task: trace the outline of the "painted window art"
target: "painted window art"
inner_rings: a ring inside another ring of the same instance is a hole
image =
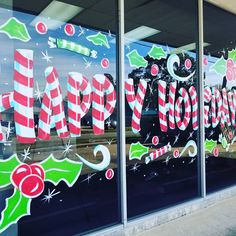
[[[116,102],[118,98],[116,91],[116,52],[115,33],[108,28],[95,30],[93,25],[88,26],[76,23],[69,23],[39,15],[29,14],[27,10],[22,11],[12,10],[3,6],[0,10],[0,48],[1,52],[0,67],[0,109],[1,113],[0,142],[0,185],[2,200],[1,205],[0,232],[8,233],[10,229],[18,228],[18,235],[32,234],[37,235],[51,235],[57,231],[57,235],[70,235],[117,222],[118,218],[117,168],[116,144],[117,134]],[[53,8],[61,7],[79,9],[79,7],[65,3],[53,1]],[[108,208],[110,212],[102,213],[104,208]],[[48,223],[48,221],[57,222],[57,226]]]

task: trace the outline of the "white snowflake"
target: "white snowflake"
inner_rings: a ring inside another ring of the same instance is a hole
[[[82,181],[80,182],[86,182],[87,181],[89,185],[89,183],[91,178],[95,175],[97,174],[95,173],[91,174],[89,173],[87,177],[88,178],[86,178]]]
[[[40,91],[39,86],[37,81],[36,80],[36,85],[35,96],[37,100],[41,101],[41,98],[43,94],[44,93]]]
[[[135,163],[131,169],[129,170],[132,171],[135,173],[137,170],[138,172],[138,168],[141,166],[137,164],[139,163]]]
[[[90,66],[91,68],[92,61],[88,61],[83,57],[84,62],[85,66],[85,69],[89,68]]]
[[[66,145],[65,145],[63,153],[64,155],[65,156],[71,152],[72,151],[71,147],[72,149],[72,145],[70,143],[70,139]]]
[[[25,161],[27,159],[31,160],[30,154],[29,149],[30,151],[30,146],[26,149],[24,149],[24,153],[20,155],[23,157],[23,161]]]
[[[78,37],[80,37],[80,36],[85,34],[85,33],[84,29],[80,26],[79,25],[80,30],[79,31]]]
[[[61,191],[55,192],[55,189],[52,190],[52,192],[49,188],[48,190],[48,194],[43,196],[45,197],[41,199],[43,200],[42,201],[50,203],[50,200],[55,196],[61,193],[59,192]]]
[[[41,52],[43,56],[42,59],[47,61],[47,63],[50,62],[51,64],[51,59],[54,57],[49,56],[47,50],[44,52],[46,53],[42,52]]]

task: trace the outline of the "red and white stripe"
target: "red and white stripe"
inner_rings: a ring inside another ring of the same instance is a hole
[[[177,83],[176,81],[171,83],[170,82],[169,95],[169,102],[168,100],[169,104],[169,128],[171,129],[175,129],[175,121],[174,117],[175,103],[175,98]]]
[[[137,133],[141,130],[140,123],[142,111],[142,108],[146,92],[147,84],[146,80],[140,79],[136,95],[135,96],[134,90],[133,79],[126,79],[125,86],[125,91],[127,100],[129,105],[133,112],[131,124],[133,133]]]
[[[228,94],[228,99],[229,107],[231,114],[230,113],[231,119],[232,126],[236,126],[235,117],[236,119],[235,115],[236,111],[236,92],[234,89],[233,92],[229,91]]]
[[[210,127],[210,124],[208,120],[209,120],[209,105],[204,105],[204,124],[206,128]],[[204,90],[204,101],[205,103],[209,103],[210,102],[212,98],[211,89],[209,87],[205,87]]]
[[[77,137],[81,136],[81,119],[88,111],[91,105],[91,87],[89,82],[87,78],[85,77],[80,73],[74,72],[70,72],[69,74],[67,86],[68,108],[68,116],[70,133],[72,137]],[[83,95],[82,102],[80,97],[81,93]]]
[[[159,117],[160,127],[162,132],[167,132],[167,123],[166,106],[166,82],[162,80],[161,79],[158,83],[158,101],[159,109],[158,113]]]
[[[29,50],[17,49],[14,55],[14,93],[13,97],[14,101],[14,116],[17,140],[22,143],[34,143],[36,140],[34,125],[34,120],[33,105],[34,101],[33,94],[33,51]]]
[[[228,126],[231,126],[231,123],[229,115],[229,109],[227,96],[227,92],[226,88],[224,88],[222,89],[223,103],[223,109],[221,122],[225,123],[223,124],[227,123]]]
[[[69,136],[69,133],[67,127],[64,110],[63,100],[60,85],[58,79],[58,75],[54,67],[49,67],[45,70],[45,74],[47,82],[45,91],[42,102],[42,105],[39,118],[39,122],[38,137],[41,139],[47,140],[50,139],[50,130],[52,123],[52,121],[55,122],[57,133],[60,138],[65,138]]]
[[[104,133],[104,122],[112,113],[115,107],[116,103],[116,92],[113,85],[110,81],[106,76],[101,74],[98,74],[94,76],[92,83],[92,91],[93,91],[92,95],[93,99],[92,104],[92,110],[93,130],[95,135],[105,134]],[[104,95],[106,95],[106,104],[104,108],[104,105]]]
[[[181,96],[180,98],[179,96],[176,102],[175,114],[175,118],[177,126],[180,130],[185,130],[187,127],[190,121],[191,115],[191,108],[189,96],[186,89],[182,88],[180,88],[179,92]],[[184,108],[184,117],[182,121],[181,119],[181,108],[182,102],[183,100]]]
[[[150,153],[149,156],[146,157],[145,162],[147,164],[151,161],[152,161],[162,156],[168,152],[171,151],[171,147],[172,148],[170,144],[168,142],[168,144]]]
[[[193,130],[197,130],[198,128],[197,113],[198,115],[198,100],[197,93],[195,87],[191,86],[189,89],[189,94],[191,99],[192,107],[192,124]]]
[[[212,96],[211,105],[212,121],[212,127],[215,128],[219,123],[221,118],[222,108],[223,108],[222,103],[222,98],[220,93],[218,89],[216,88],[212,88]],[[217,110],[216,107],[216,103],[217,105]]]

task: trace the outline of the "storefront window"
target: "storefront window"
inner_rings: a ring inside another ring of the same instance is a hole
[[[125,7],[125,18],[126,82],[125,86],[126,98],[126,136],[127,168],[128,214],[129,218],[179,203],[198,196],[197,158],[201,158],[197,154],[197,131],[198,127],[197,114],[197,99],[196,52],[196,20],[197,5],[195,1],[160,1],[131,3],[127,0]]]
[[[117,115],[116,102],[119,96],[116,92],[116,85],[119,81],[116,75],[116,1],[31,1],[21,0],[17,1],[1,1],[0,12],[0,108],[1,115],[0,144],[0,208],[1,212],[0,225],[0,232],[9,235],[12,230],[14,235],[73,235],[114,224],[119,221],[117,167]]]
[[[235,57],[236,53],[235,46],[235,34],[233,29],[235,26],[235,15],[208,3],[204,3],[204,40],[206,44],[204,51],[204,77],[205,81],[204,100],[205,104],[204,111],[205,115],[204,119],[205,131],[206,170],[207,186],[207,192],[209,193],[226,187],[236,183],[236,178],[235,174],[236,168],[235,132],[236,86],[236,62]]]

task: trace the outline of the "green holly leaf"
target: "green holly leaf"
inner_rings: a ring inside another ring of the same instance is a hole
[[[211,139],[211,140],[206,139],[205,142],[205,151],[207,151],[211,153],[212,153],[213,149],[217,146],[217,141]]]
[[[219,59],[211,66],[210,71],[213,71],[220,75],[225,76],[226,72],[226,61],[222,55],[220,59]]]
[[[5,33],[11,39],[16,39],[24,42],[28,42],[31,38],[26,27],[24,23],[20,22],[19,20],[14,17],[10,17],[7,22],[0,26],[0,33]]]
[[[139,54],[135,48],[134,50],[133,50],[126,55],[128,57],[129,61],[131,67],[139,68],[140,67],[147,67],[148,63],[148,61],[144,59],[145,58],[140,55]]]
[[[92,42],[95,45],[106,46],[104,47],[110,48],[110,46],[107,39],[106,35],[105,35],[100,32],[99,32],[95,35],[91,35],[86,37],[88,41]]]
[[[13,195],[10,197],[6,199],[6,206],[4,210],[3,210],[1,214],[0,229],[0,234],[5,230],[11,225],[18,222],[18,220],[24,216],[29,215],[30,215],[30,209],[31,199],[26,197],[23,195],[21,193],[18,189],[15,189]]]
[[[14,169],[21,163],[16,154],[13,155],[7,159],[3,160],[1,158],[0,163],[0,188],[6,187],[7,186],[11,184],[11,175]]]
[[[144,146],[139,142],[132,144],[131,144],[129,152],[129,160],[136,159],[141,160],[142,156],[143,156],[148,153],[149,148]]]
[[[158,60],[162,58],[163,58],[165,59],[167,55],[166,54],[164,50],[163,51],[162,47],[159,47],[155,45],[153,45],[151,49],[148,53],[149,56],[154,59],[158,59]]]
[[[67,158],[62,160],[58,160],[51,154],[49,157],[40,163],[45,172],[45,181],[48,181],[56,185],[61,181],[64,181],[70,188],[76,182],[81,172],[83,163],[81,162],[76,162],[71,160]]]
[[[232,49],[231,51],[228,51],[228,59],[232,59],[236,64],[236,49]]]

